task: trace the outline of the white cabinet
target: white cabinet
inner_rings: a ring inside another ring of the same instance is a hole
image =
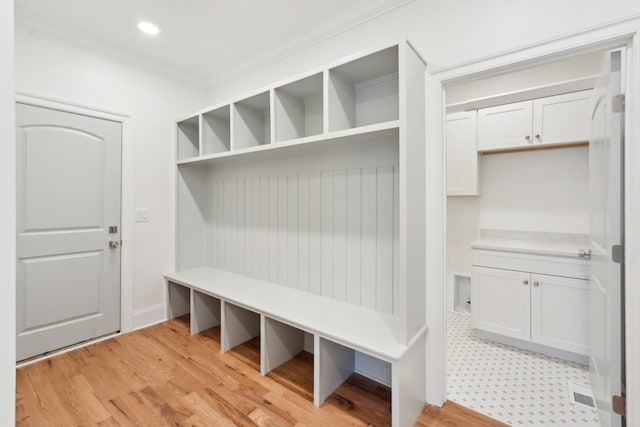
[[[481,109],[478,110],[478,139],[477,148],[479,152],[487,151],[500,150],[516,148],[525,148],[531,145],[532,121],[532,115],[533,101],[520,102]]]
[[[588,282],[580,270],[585,268],[584,261],[572,260],[545,256],[504,253],[489,251],[473,250],[474,265],[472,267],[471,299],[472,325],[474,329],[520,340],[507,343],[515,345],[527,342],[580,355],[588,355]],[[543,347],[532,349],[544,351]]]
[[[474,328],[522,340],[530,340],[530,292],[529,288],[530,274],[525,272],[473,266],[472,271],[472,310],[472,324]]]
[[[583,279],[570,278],[536,274],[531,274],[531,341],[536,343],[569,351],[580,354],[588,354],[588,281]]]
[[[474,196],[479,195],[479,162],[477,150],[477,112],[474,110],[448,114],[446,120],[445,136],[446,140],[447,196]]]
[[[559,144],[569,144],[587,142],[589,138],[590,123],[589,116],[589,98],[591,91],[581,91],[492,107],[478,110],[478,151],[483,152],[533,148]]]

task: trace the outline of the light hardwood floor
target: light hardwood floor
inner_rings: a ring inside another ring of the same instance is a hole
[[[215,328],[194,336],[189,335],[188,317],[183,317],[79,349],[18,369],[16,397],[17,425],[43,426],[116,425],[163,426],[363,426],[368,425],[385,426],[390,424],[390,390],[357,375],[353,376],[331,396],[321,408],[315,408],[312,402],[313,376],[313,356],[304,352],[266,377],[261,377],[256,365],[259,361],[259,341],[253,340],[225,355],[219,352],[219,329]],[[426,406],[416,425],[437,427],[446,426],[501,426],[505,425],[449,402],[442,408]]]

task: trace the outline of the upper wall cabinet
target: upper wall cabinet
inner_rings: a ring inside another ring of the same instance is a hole
[[[478,138],[477,149],[481,152],[524,149],[547,146],[557,144],[570,144],[588,141],[590,125],[589,114],[589,98],[591,91],[582,91],[486,108],[478,110]]]
[[[445,132],[446,146],[447,196],[479,196],[479,165],[477,149],[477,115],[475,111],[453,113],[447,115]]]

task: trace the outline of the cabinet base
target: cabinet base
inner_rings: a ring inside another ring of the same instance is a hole
[[[546,346],[509,337],[477,329],[473,329],[474,335],[480,338],[516,347],[569,361],[585,365],[589,365],[589,359],[588,355],[584,355]]]

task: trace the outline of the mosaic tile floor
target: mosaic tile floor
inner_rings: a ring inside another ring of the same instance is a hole
[[[452,311],[448,315],[447,367],[448,399],[498,420],[514,426],[560,426],[599,427],[596,411],[569,401],[568,381],[583,384],[589,384],[588,367],[574,363],[482,339],[473,336],[470,324],[470,316]]]

